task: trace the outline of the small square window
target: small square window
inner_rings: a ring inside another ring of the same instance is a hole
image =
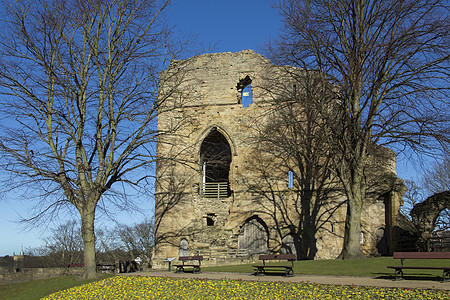
[[[206,225],[209,226],[214,226],[215,222],[216,215],[214,214],[207,214],[206,219]]]

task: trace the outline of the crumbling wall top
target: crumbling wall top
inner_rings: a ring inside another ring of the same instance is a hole
[[[178,90],[183,91],[183,95],[177,97],[183,99],[187,105],[206,105],[237,104],[239,101],[239,82],[248,77],[251,81],[253,92],[253,96],[254,102],[264,101],[264,94],[262,89],[266,75],[273,66],[268,59],[252,50],[245,50],[235,53],[228,52],[224,53],[212,53],[199,55],[185,60],[177,60],[172,62],[166,72],[179,73],[183,73],[183,79]]]

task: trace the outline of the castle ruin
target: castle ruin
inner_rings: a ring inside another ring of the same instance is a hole
[[[346,209],[345,196],[330,174],[325,175],[320,193],[314,188],[301,190],[294,182],[301,173],[288,165],[283,157],[274,153],[257,141],[258,130],[265,126],[272,115],[273,90],[267,88],[271,81],[283,82],[282,90],[288,87],[295,91],[298,87],[293,84],[281,67],[274,66],[267,59],[251,50],[235,53],[205,54],[181,61],[176,61],[162,74],[167,85],[177,85],[177,91],[169,95],[159,111],[157,152],[160,159],[156,165],[155,219],[157,245],[154,260],[154,265],[161,265],[165,258],[198,254],[209,255],[209,263],[220,263],[220,257],[228,257],[226,261],[244,259],[256,254],[273,252],[296,253],[299,259],[335,259],[342,250]],[[387,254],[393,249],[393,230],[402,200],[402,189],[395,172],[395,153],[379,146],[370,158],[371,184],[372,188],[364,205],[363,212],[361,243],[367,256]],[[298,74],[301,70],[291,67],[291,74]],[[160,87],[162,93],[166,87]],[[308,236],[308,245],[304,242]]]

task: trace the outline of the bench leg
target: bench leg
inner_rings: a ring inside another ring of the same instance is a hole
[[[178,266],[177,268],[176,266],[176,270],[175,273],[184,272],[184,268],[180,266]]]
[[[450,270],[443,270],[443,282],[447,282],[448,280],[449,278],[450,280]]]
[[[294,272],[292,268],[285,268],[285,277],[293,277]]]
[[[264,270],[264,268],[257,267],[256,274],[254,275],[259,276],[265,275]]]
[[[200,273],[200,267],[193,267],[193,273]]]
[[[401,278],[399,279],[403,279],[403,273],[402,269],[395,269],[395,279],[396,281],[399,280],[398,276],[399,278],[399,274]]]

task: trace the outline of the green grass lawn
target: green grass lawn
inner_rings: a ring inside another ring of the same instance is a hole
[[[342,299],[348,297],[354,299],[448,299],[448,292],[438,291],[405,291],[401,289],[389,289],[356,287],[348,288],[341,286],[301,285],[271,286],[260,283],[252,283],[225,281],[201,281],[176,279],[142,280],[137,277],[124,281],[121,276],[110,278],[105,281],[101,280],[96,283],[86,284],[89,282],[77,280],[76,276],[65,276],[54,278],[12,284],[0,285],[0,300],[24,299],[28,300],[39,299],[56,292],[61,291],[59,294],[55,294],[49,299],[95,299],[101,295],[106,299],[121,299],[121,295],[126,299],[159,299],[154,295],[159,295],[160,299],[195,299],[208,298],[213,299],[218,292],[223,293],[223,299],[231,298],[244,299],[246,294],[263,299],[280,298],[296,295],[301,298],[315,297],[319,299]],[[387,269],[387,265],[399,265],[400,261],[387,257],[351,260],[335,260],[295,261],[294,266],[295,274],[347,276],[389,277],[394,275],[394,270]],[[253,273],[252,264],[215,267],[205,267],[201,269],[206,272],[230,272]],[[442,271],[422,270],[405,270],[405,276],[417,276],[421,279],[434,279],[438,276],[442,276]],[[423,265],[440,266],[450,264],[450,260],[406,260],[404,265],[419,266]],[[189,297],[183,297],[183,291],[194,290]],[[68,291],[63,291],[73,287],[77,287]],[[379,295],[387,295],[384,298]]]
[[[39,299],[55,292],[66,289],[92,282],[94,280],[80,280],[75,276],[63,276],[59,277],[36,280],[25,282],[0,285],[0,300],[30,300]],[[96,280],[102,280],[111,276],[102,275]]]
[[[349,276],[376,277],[387,277],[394,276],[394,270],[386,267],[400,265],[400,260],[389,257],[381,257],[377,258],[360,259],[344,260],[316,260],[294,261],[294,274],[320,275]],[[228,272],[253,273],[252,263],[245,265],[238,265],[214,267],[202,267],[202,270],[213,272]],[[404,262],[404,266],[433,266],[440,267],[444,265],[450,265],[450,260],[431,260],[411,259]],[[417,274],[423,277],[431,277],[442,276],[442,271],[438,270],[404,270],[405,276]]]

